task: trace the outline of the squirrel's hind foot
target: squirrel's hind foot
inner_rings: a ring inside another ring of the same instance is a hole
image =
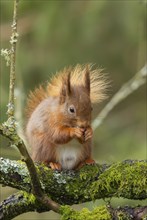
[[[52,170],[61,170],[61,165],[58,163],[53,162],[49,162],[49,166],[50,166]]]
[[[87,158],[86,160],[81,162],[77,167],[76,170],[77,168],[77,170],[81,168],[85,165],[91,165],[95,164],[95,161],[91,158]]]

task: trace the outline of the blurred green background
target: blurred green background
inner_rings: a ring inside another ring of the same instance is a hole
[[[109,77],[112,82],[109,99],[113,96],[123,83],[127,81],[139,70],[143,67],[146,61],[146,4],[144,0],[117,1],[109,0],[66,1],[62,0],[58,1],[25,0],[21,0],[19,4],[19,16],[18,27],[19,37],[17,51],[17,74],[15,94],[16,98],[16,118],[22,126],[24,119],[24,108],[28,92],[36,87],[41,83],[48,80],[51,74],[62,69],[66,66],[87,63],[87,62],[94,63],[96,67],[105,68],[105,72],[109,73]],[[110,163],[127,159],[146,159],[146,114],[145,110],[146,106],[145,85],[144,85],[127,98],[112,111],[101,126],[94,132],[94,157],[97,162],[104,163]],[[0,0],[1,18],[1,48],[8,48],[11,31],[11,27],[13,12],[13,0]],[[9,68],[5,66],[5,61],[1,57],[1,78],[0,82],[1,96],[1,115],[0,122],[6,121],[6,114],[8,98],[9,74]],[[16,149],[8,147],[9,143],[6,139],[1,138],[1,156],[19,160],[20,156]],[[57,214],[50,212],[41,214],[33,213],[28,213],[20,216],[14,219],[60,219]],[[142,204],[146,202],[123,200],[125,199],[112,199],[112,205],[135,204]],[[15,190],[7,187],[1,190],[1,199],[5,198]],[[74,207],[78,209],[84,206],[91,208],[98,204],[105,203],[101,200],[94,203],[88,203]],[[93,119],[96,116],[109,100],[95,107]]]

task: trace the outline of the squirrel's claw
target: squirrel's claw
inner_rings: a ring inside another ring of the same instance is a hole
[[[93,158],[89,158],[85,160],[85,164],[90,165],[95,164],[95,160],[91,159]]]
[[[93,132],[91,127],[88,127],[85,132],[84,134],[85,138],[85,141],[90,140],[88,139],[92,138]]]
[[[91,165],[95,164],[95,161],[91,158],[89,158],[79,164],[77,168],[76,167],[77,170],[81,168],[82,167],[87,164],[87,165]]]
[[[75,136],[78,138],[82,138],[83,136],[84,129],[77,127],[75,129],[74,127]]]
[[[50,166],[52,170],[61,170],[61,165],[58,163],[50,162],[49,165]]]
[[[71,135],[72,139],[73,137],[78,139],[80,143],[84,143],[84,129],[79,127],[75,127],[71,129]]]

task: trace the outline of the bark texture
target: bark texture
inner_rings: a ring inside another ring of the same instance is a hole
[[[44,192],[52,199],[62,205],[70,205],[77,204],[102,198],[118,197],[122,197],[130,199],[139,199],[141,200],[147,198],[147,165],[146,161],[131,160],[127,160],[122,162],[116,163],[110,165],[104,164],[86,165],[78,171],[53,171],[48,167],[43,164],[36,164],[37,171],[41,182],[41,186]],[[22,213],[30,211],[36,211],[38,212],[49,211],[49,208],[39,202],[33,194],[29,173],[25,163],[22,161],[17,161],[1,158],[0,159],[0,183],[4,186],[10,186],[17,189],[24,190],[11,196],[2,202],[0,209],[1,214],[0,219],[10,219]],[[123,217],[120,219],[131,219],[131,216],[146,216],[147,207],[127,207],[115,209],[108,206],[102,206],[98,207],[91,212],[85,208],[80,212],[75,211],[68,206],[61,206],[60,212],[63,219],[75,219],[74,215],[78,219],[84,219],[83,215],[87,219],[94,219],[96,215],[98,219],[119,219],[118,215]],[[143,217],[132,217],[135,219],[140,219]]]
[[[116,163],[109,165],[104,164],[86,165],[78,171],[53,171],[48,167],[42,164],[36,164],[37,171],[40,179],[42,188],[46,194],[48,194],[53,200],[58,202],[61,204],[68,204],[70,205],[102,198],[115,197],[121,197],[131,199],[143,199],[147,198],[147,165],[146,161],[138,161],[128,160],[122,162]],[[0,161],[0,183],[4,186],[10,186],[17,189],[25,191],[29,193],[32,191],[30,177],[26,166],[24,162],[20,161],[15,161],[7,159],[1,158]]]

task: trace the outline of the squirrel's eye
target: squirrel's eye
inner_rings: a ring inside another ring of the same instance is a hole
[[[75,113],[75,109],[74,106],[70,106],[69,109],[68,109],[71,114],[74,113]]]

